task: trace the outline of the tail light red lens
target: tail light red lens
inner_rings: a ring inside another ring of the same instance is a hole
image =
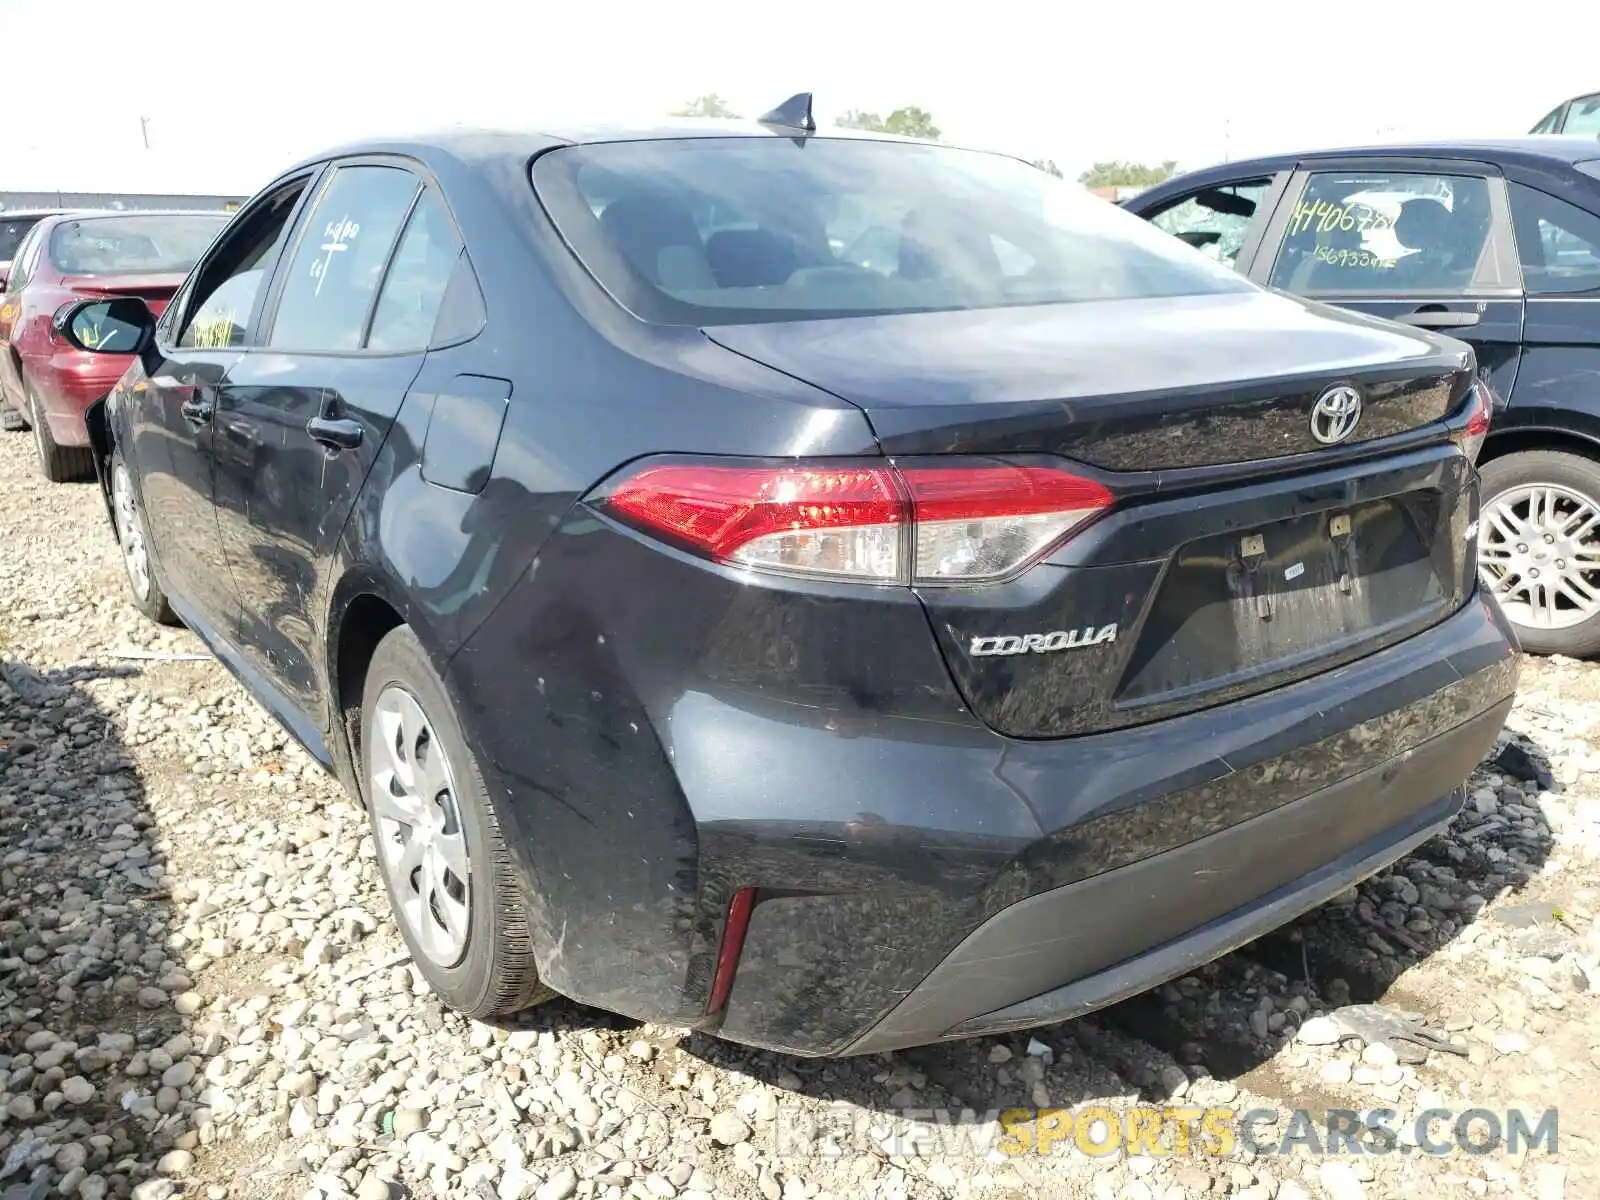
[[[1489,431],[1492,418],[1492,395],[1487,387],[1480,383],[1473,386],[1465,424],[1451,436],[1461,450],[1471,461],[1476,463]]]
[[[1110,506],[1114,498],[1101,484],[1053,467],[995,462],[904,460],[896,463],[775,465],[677,464],[647,465],[611,488],[602,505],[621,520],[712,558],[757,569],[812,576],[886,583],[969,584],[997,580],[1015,573]]]

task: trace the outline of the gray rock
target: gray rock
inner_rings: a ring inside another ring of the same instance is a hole
[[[77,1106],[86,1104],[93,1100],[96,1094],[96,1089],[89,1081],[81,1076],[74,1076],[64,1080],[60,1086],[61,1093],[67,1103]]]
[[[188,1174],[194,1167],[194,1156],[191,1152],[181,1149],[176,1149],[166,1153],[158,1160],[156,1168],[158,1173],[164,1176],[180,1176]]]
[[[745,1141],[750,1137],[751,1129],[736,1112],[724,1111],[715,1115],[710,1121],[709,1132],[713,1140],[724,1146],[733,1146]]]
[[[535,1200],[567,1200],[577,1191],[578,1181],[577,1172],[570,1167],[560,1167],[534,1192]]]
[[[1310,1018],[1302,1024],[1295,1036],[1295,1041],[1308,1046],[1321,1046],[1337,1044],[1341,1039],[1342,1033],[1338,1025],[1329,1017],[1322,1016]]]

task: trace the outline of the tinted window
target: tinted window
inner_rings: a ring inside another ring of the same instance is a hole
[[[308,181],[302,177],[278,189],[235,221],[194,279],[182,306],[188,315],[177,344],[182,347],[217,348],[243,345],[266,271],[270,269],[287,232],[294,207]]]
[[[461,251],[453,225],[437,193],[431,188],[426,191],[414,209],[391,262],[381,290],[368,341],[369,348],[389,351],[425,349],[429,343],[450,277]]]
[[[1119,209],[1016,159],[937,146],[837,139],[729,138],[604,144],[557,150],[536,160],[534,185],[569,244],[597,279],[626,306],[645,319],[680,324],[713,324],[931,310],[954,310],[1248,290],[1249,284]]]
[[[1549,113],[1529,132],[1533,134],[1551,134],[1559,132],[1560,119],[1564,111],[1565,106],[1561,106]]]
[[[341,168],[322,191],[304,225],[294,257],[288,267],[269,342],[273,346],[302,350],[359,350],[389,254],[419,185],[414,175],[399,168],[366,165]]]
[[[1233,266],[1268,189],[1270,180],[1259,180],[1204,189],[1161,211],[1152,218],[1152,223],[1226,266]]]
[[[102,275],[132,273],[185,273],[191,269],[229,218],[224,213],[187,215],[173,214],[98,217],[63,221],[52,230],[49,242],[50,261],[66,275]]]
[[[21,290],[31,276],[38,258],[40,236],[35,228],[25,234],[17,249],[9,275],[7,287],[9,291],[14,292]]]
[[[1571,135],[1600,135],[1600,94],[1575,100],[1570,104],[1561,132]]]
[[[1585,291],[1600,287],[1600,217],[1541,192],[1514,182],[1509,185],[1511,208],[1526,290],[1530,295]]]
[[[1292,215],[1270,279],[1272,285],[1303,294],[1389,293],[1427,291],[1467,291],[1490,239],[1492,220],[1487,182],[1477,177],[1365,172],[1312,174]]]
[[[24,237],[38,221],[40,217],[7,218],[0,212],[0,263],[12,261]]]

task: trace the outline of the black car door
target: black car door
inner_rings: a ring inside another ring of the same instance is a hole
[[[263,345],[231,364],[221,394],[218,418],[217,508],[225,556],[240,587],[239,642],[295,709],[326,730],[322,622],[331,556],[363,482],[423,362],[439,300],[460,252],[459,235],[434,185],[426,185],[410,164],[367,159],[339,164],[324,182],[275,281]]]
[[[1522,341],[1524,307],[1504,179],[1495,167],[1477,162],[1373,156],[1302,162],[1272,218],[1249,272],[1257,281],[1307,297],[1457,337],[1474,345],[1482,371],[1502,399],[1512,393]]]
[[[217,241],[158,324],[155,352],[146,362],[146,378],[128,406],[130,453],[148,518],[155,556],[163,571],[174,610],[209,641],[232,638],[238,594],[223,559],[213,507],[213,423],[219,388],[227,369],[240,356],[264,295],[263,279],[270,273],[311,175],[290,179],[242,212]]]

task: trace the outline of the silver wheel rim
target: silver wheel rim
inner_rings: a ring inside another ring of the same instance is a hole
[[[1565,630],[1600,615],[1600,503],[1577,492],[1557,485],[1537,484],[1512,488],[1491,498],[1480,519],[1479,556],[1481,571],[1509,619],[1517,625],[1540,630]]]
[[[141,601],[149,598],[151,587],[148,556],[141,524],[137,517],[131,486],[126,468],[119,464],[114,470],[112,479],[113,507],[117,534],[130,584],[135,594]]]
[[[449,968],[461,960],[466,947],[471,915],[470,866],[451,764],[425,713],[411,692],[393,683],[382,690],[372,712],[369,784],[378,834],[377,847],[399,918],[430,961]]]

